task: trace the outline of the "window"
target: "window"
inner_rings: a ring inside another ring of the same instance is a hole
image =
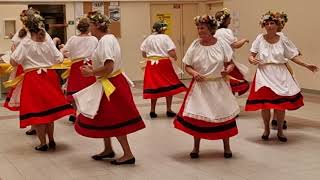
[[[11,39],[12,37],[16,32],[16,20],[4,20],[4,38],[7,39]]]

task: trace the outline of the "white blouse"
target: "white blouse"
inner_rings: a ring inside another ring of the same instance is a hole
[[[114,72],[120,69],[122,65],[121,54],[120,46],[115,36],[111,34],[106,34],[108,35],[104,35],[99,41],[96,49],[93,55],[93,65],[94,69],[98,68],[103,67],[106,60],[112,60],[114,63],[114,67],[113,72]]]
[[[29,38],[24,38],[21,42],[20,44],[11,55],[11,59],[12,59],[17,63],[22,65],[25,70],[33,68],[37,68],[48,67],[58,63],[61,63],[63,60],[63,56],[56,47],[52,41],[36,42]]]
[[[263,62],[258,66],[255,79],[255,91],[257,91],[263,87],[267,87],[271,89],[275,94],[282,96],[291,96],[295,95],[300,92],[300,88],[298,83],[296,79],[292,76],[285,65],[288,61],[288,59],[291,59],[299,54],[298,50],[290,40],[282,34],[279,35],[280,37],[279,41],[273,44],[268,43],[264,38],[262,33],[260,34],[253,43],[250,51],[257,54],[256,58]]]
[[[262,63],[269,63],[280,64],[287,63],[289,58],[290,59],[291,59],[300,54],[298,50],[290,40],[283,35],[280,35],[280,38],[278,42],[271,44],[266,41],[263,36],[263,35],[260,34],[252,44],[250,51],[257,54],[256,58],[262,61]]]
[[[63,49],[69,52],[69,57],[74,58],[91,58],[98,43],[98,39],[96,37],[92,36],[72,36],[67,42]]]
[[[233,51],[231,47],[224,41],[220,39],[218,39],[216,43],[214,45],[208,46],[204,46],[200,44],[200,39],[196,39],[190,46],[187,51],[182,61],[187,65],[189,65],[193,67],[196,71],[205,76],[221,77],[221,71],[223,71],[224,67],[224,62],[228,62],[232,60]]]
[[[237,39],[234,35],[231,29],[225,28],[221,28],[217,30],[216,31],[214,36],[217,38],[222,38],[224,40],[230,45],[237,41]]]
[[[171,39],[168,35],[164,34],[151,34],[145,39],[141,45],[140,50],[146,53],[148,58],[149,57],[152,56],[169,57],[169,56],[168,52],[171,50],[176,49],[176,47]]]
[[[228,83],[221,78],[221,72],[224,68],[224,62],[229,62],[232,57],[233,51],[229,44],[221,39],[219,39],[214,45],[208,46],[204,46],[200,44],[200,39],[197,39],[192,43],[183,59],[184,63],[193,67],[194,70],[205,76],[213,77],[218,79],[211,81],[205,81],[201,82],[195,81],[190,88],[189,94],[186,98],[184,111],[183,112],[183,116],[189,117],[208,122],[225,122],[235,117],[240,111],[237,103]]]

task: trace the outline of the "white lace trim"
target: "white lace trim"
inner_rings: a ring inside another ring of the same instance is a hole
[[[240,112],[239,108],[238,110],[233,113],[230,115],[226,117],[215,119],[213,119],[206,117],[198,115],[197,115],[190,113],[183,112],[183,116],[189,117],[195,119],[204,121],[209,122],[220,123],[228,121],[236,117]]]

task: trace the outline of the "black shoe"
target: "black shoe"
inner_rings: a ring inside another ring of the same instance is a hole
[[[227,158],[232,158],[232,153],[224,153],[224,158],[229,159]]]
[[[74,123],[76,119],[76,117],[74,116],[69,116],[69,121]]]
[[[26,135],[35,135],[36,134],[36,130],[35,129],[31,129],[27,131],[26,130]]]
[[[190,153],[191,160],[192,159],[198,159],[199,157],[199,153],[192,152],[193,153]]]
[[[287,129],[287,121],[284,121],[283,125],[283,129]]]
[[[285,137],[277,136],[279,141],[283,142],[287,142],[287,138]]]
[[[116,160],[111,161],[110,163],[114,165],[118,165],[131,164],[135,164],[135,158],[134,157],[130,159],[122,162],[119,162]]]
[[[49,141],[49,143],[48,144],[50,149],[55,149],[56,148],[56,144],[55,141]]]
[[[110,153],[105,155],[99,155],[99,154],[91,156],[92,159],[97,160],[101,160],[107,158],[114,158],[115,157],[115,153],[113,152]]]
[[[168,111],[166,113],[167,117],[175,117],[176,115],[176,113]]]
[[[46,144],[44,145],[41,146],[41,145],[35,147],[35,150],[40,151],[47,151],[48,149],[48,145]]]
[[[157,114],[154,112],[150,112],[149,114],[151,118],[157,118]]]
[[[262,134],[264,135],[261,136],[262,140],[266,140],[265,141],[269,140],[269,134],[267,135]]]
[[[271,124],[273,127],[277,127],[277,120],[273,120],[272,119]]]

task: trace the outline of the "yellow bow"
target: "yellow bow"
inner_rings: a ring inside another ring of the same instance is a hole
[[[109,74],[105,76],[103,76],[97,79],[101,81],[104,91],[109,101],[110,101],[110,97],[111,95],[116,89],[109,79],[110,78],[115,77],[122,73],[122,71],[120,70],[118,70],[113,73]]]

